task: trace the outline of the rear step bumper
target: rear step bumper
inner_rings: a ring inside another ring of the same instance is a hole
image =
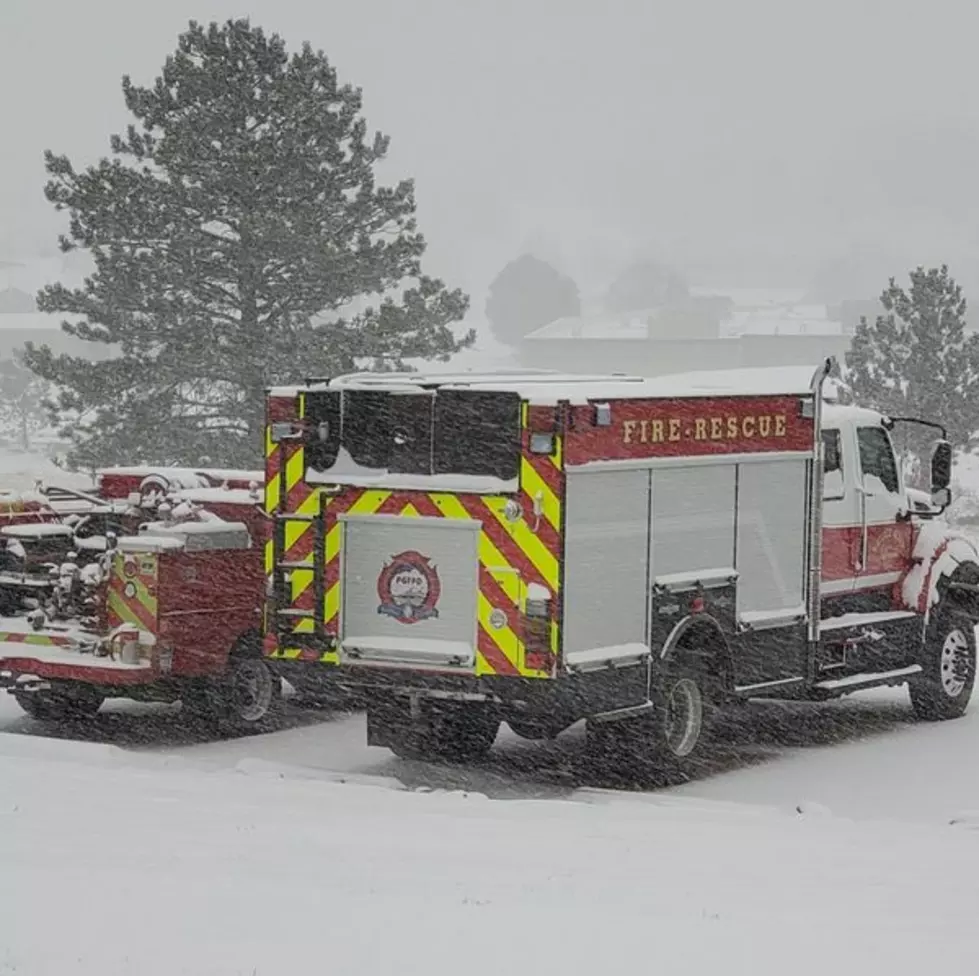
[[[0,660],[0,689],[12,690],[19,689],[28,684],[56,682],[71,682],[104,686],[130,687],[144,685],[157,681],[161,675],[150,666],[131,666],[123,667],[108,665],[99,666],[93,659],[76,663],[43,661],[26,657],[7,657]]]
[[[273,662],[277,673],[292,683],[300,683],[306,688],[318,685],[326,692],[333,688],[348,689],[366,697],[400,695],[461,700],[486,701],[519,706],[524,703],[533,710],[562,706],[562,710],[572,709],[582,715],[613,711],[646,700],[645,669],[594,671],[587,675],[567,674],[550,679],[529,678],[510,676],[459,674],[389,666],[319,665],[297,660],[277,659]]]

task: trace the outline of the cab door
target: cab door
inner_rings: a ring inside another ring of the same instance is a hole
[[[859,570],[861,521],[860,494],[854,489],[859,479],[856,473],[858,464],[852,437],[852,428],[827,427],[822,430],[823,463],[822,554],[822,579],[821,592],[824,597],[841,597],[853,592]]]
[[[857,485],[861,509],[858,563],[859,569],[855,588],[860,591],[888,588],[898,581],[908,564],[912,539],[912,527],[908,516],[906,492],[900,478],[892,444],[886,429],[880,425],[856,426],[856,439],[860,478]]]

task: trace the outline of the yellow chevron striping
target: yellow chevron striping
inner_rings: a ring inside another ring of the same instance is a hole
[[[561,471],[563,467],[563,438],[560,436],[555,436],[555,443],[554,452],[549,459],[550,461],[558,471]]]
[[[336,582],[330,587],[325,596],[324,605],[324,622],[330,623],[339,612],[340,596],[340,583]]]
[[[472,517],[455,495],[444,493],[434,493],[429,496],[433,502],[445,518],[457,520],[471,521]]]
[[[533,532],[524,519],[520,519],[514,523],[508,523],[502,513],[486,505],[487,511],[491,513],[531,562],[553,592],[557,592],[559,580],[559,568],[557,559]]]
[[[270,477],[267,474],[265,488],[265,511],[271,513],[278,509],[281,493],[281,474],[278,473]],[[267,426],[265,441],[266,475],[270,466],[271,459],[281,450],[280,446],[271,440],[271,428]]]
[[[559,532],[561,523],[560,503],[558,498],[542,478],[530,462],[523,458],[521,462],[521,485],[526,493],[532,498],[540,498],[543,515],[554,529]]]
[[[392,493],[390,490],[375,490],[365,491],[361,496],[347,511],[351,514],[374,514],[381,505],[389,498]]]
[[[352,514],[374,514],[390,496],[391,492],[384,490],[371,490],[364,492],[348,510]],[[328,564],[338,557],[341,547],[343,527],[342,522],[336,522],[328,532],[325,547],[325,562]],[[339,611],[340,595],[340,585],[338,581],[330,587],[325,596],[323,610],[325,622],[330,623]]]
[[[493,608],[482,592],[478,592],[477,614],[480,625],[501,652],[519,672],[520,670],[520,640],[509,625],[496,630],[490,623],[490,618]],[[476,670],[477,674],[495,674],[495,671],[481,654],[477,654],[477,663]]]
[[[108,607],[120,621],[138,626],[142,626],[137,618],[120,594],[114,590],[109,590],[107,597]]]
[[[285,548],[286,554],[312,527],[312,523],[307,521],[286,521],[285,528]],[[319,499],[323,489],[314,489],[300,504],[292,514],[301,515],[313,515],[319,511]]]
[[[274,544],[270,538],[264,545],[264,566],[266,576],[271,576],[274,568]]]
[[[290,453],[286,459],[285,466],[285,489],[287,493],[303,480],[305,473],[304,452],[302,447]]]

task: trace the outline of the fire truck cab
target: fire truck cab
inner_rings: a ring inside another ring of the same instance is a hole
[[[908,684],[915,711],[925,719],[962,715],[975,682],[979,552],[940,518],[949,501],[951,450],[938,425],[924,422],[932,443],[927,491],[906,486],[892,440],[894,422],[876,412],[825,402],[829,361],[818,368],[715,371],[647,379],[522,372],[490,375],[360,374],[269,392],[266,504],[275,526],[265,562],[270,582],[264,648],[290,680],[337,682],[368,694],[368,740],[405,756],[472,757],[491,747],[502,721],[527,738],[548,738],[584,718],[596,749],[637,762],[683,766],[696,760],[714,712],[730,702],[758,697],[824,699],[879,685]]]

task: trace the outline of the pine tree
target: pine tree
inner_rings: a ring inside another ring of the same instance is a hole
[[[465,316],[469,299],[420,270],[426,243],[416,227],[413,182],[377,186],[373,170],[387,155],[390,140],[379,132],[369,137],[359,90],[340,83],[325,55],[306,46],[290,56],[281,38],[240,20],[204,27],[192,21],[152,87],[137,87],[127,75],[122,84],[126,106],[138,122],[111,140],[112,157],[78,173],[66,157],[47,152],[47,199],[71,217],[62,250],[89,249],[96,268],[81,288],[47,287],[38,296],[39,309],[73,316],[63,327],[71,335],[116,346],[118,357],[100,363],[30,347],[29,366],[61,389],[56,413],[74,442],[70,461],[87,467],[116,461],[253,464],[260,458],[265,387],[362,368],[402,368],[410,358],[443,360],[473,340],[471,332],[458,341],[449,325]]]
[[[580,302],[577,284],[547,262],[529,254],[525,254],[505,265],[491,284],[485,310],[495,336],[504,343],[515,347],[530,332],[559,318],[580,315]]]
[[[46,419],[44,401],[49,392],[47,385],[25,365],[22,352],[16,350],[10,358],[0,359],[0,426],[12,435],[23,450],[30,450],[32,436],[43,427]]]
[[[864,317],[857,328],[846,361],[845,383],[853,398],[863,405],[873,407],[890,416],[916,416],[945,424],[953,447],[963,449],[972,445],[979,426],[979,338],[965,329],[966,303],[961,288],[950,275],[947,266],[927,270],[920,267],[910,273],[910,290],[905,290],[892,279],[880,298],[885,312],[871,325]]]

